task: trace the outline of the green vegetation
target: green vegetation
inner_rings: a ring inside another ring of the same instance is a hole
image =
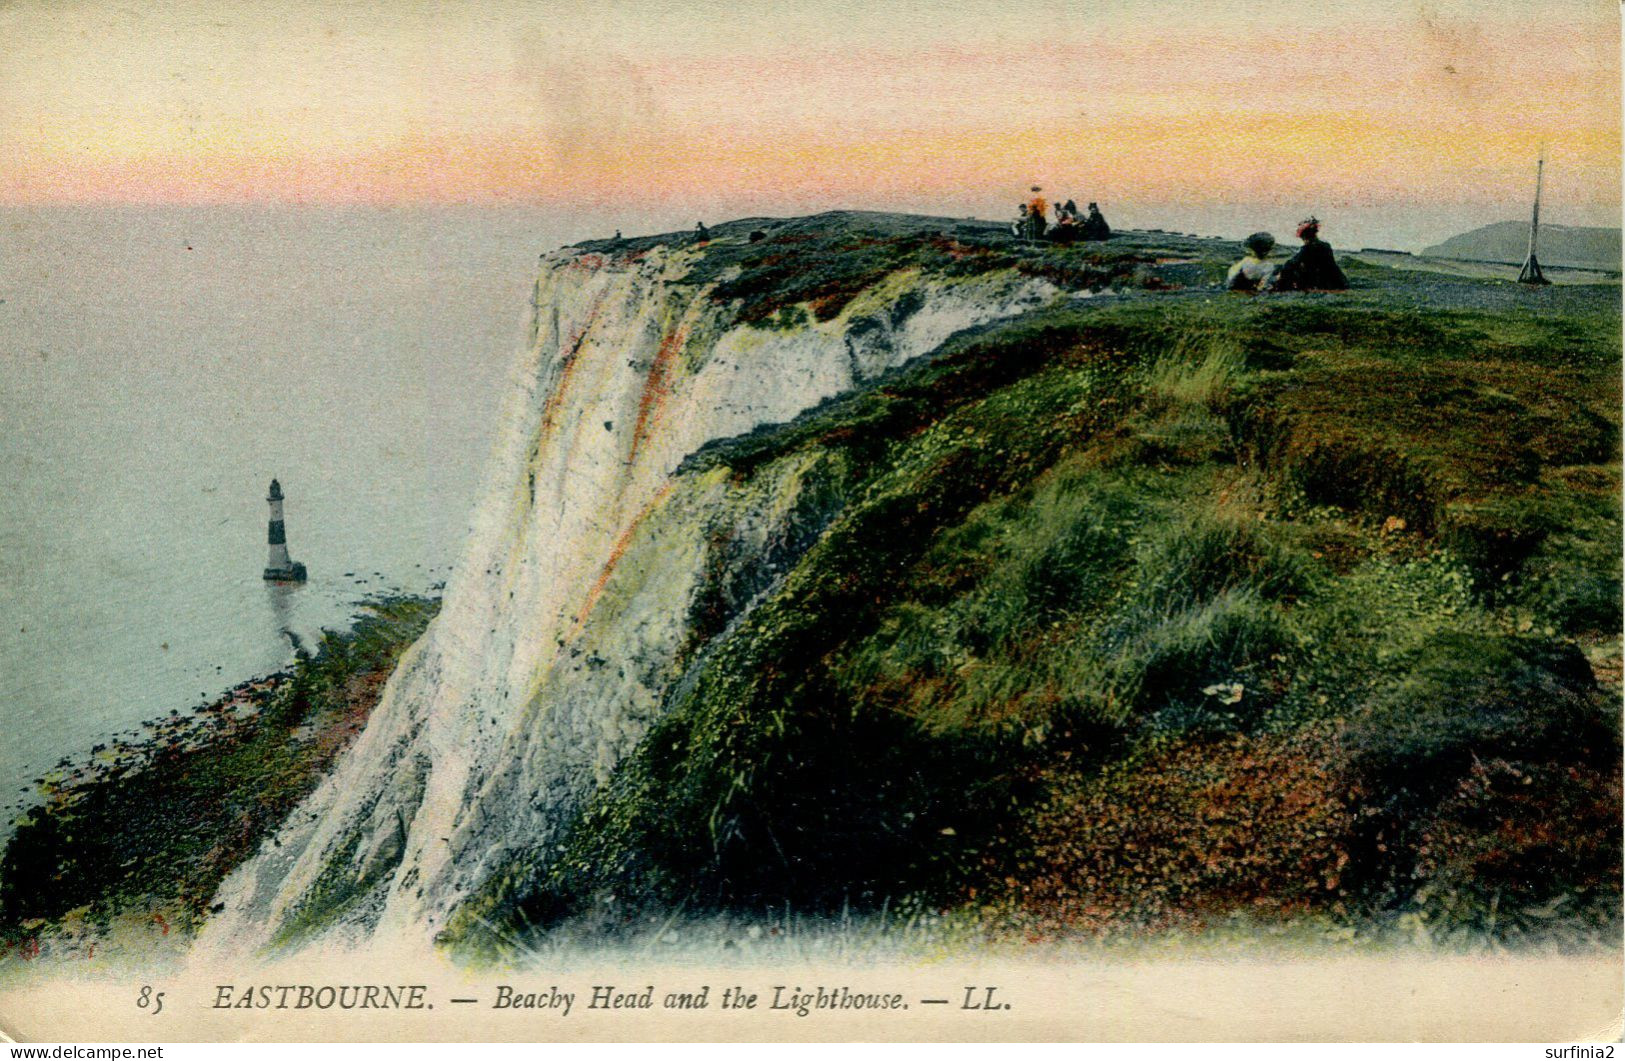
[[[650,913],[854,910],[885,922],[943,910],[957,937],[1042,938],[1246,925],[1435,940],[1592,942],[1612,938],[1620,907],[1620,306],[1618,286],[1522,287],[1349,261],[1350,293],[1249,298],[1211,290],[1234,246],[1165,234],[1128,234],[1105,245],[1027,246],[986,225],[865,214],[719,226],[688,277],[747,326],[791,331],[833,318],[901,269],[952,277],[1009,269],[1093,293],[957,336],[939,351],[786,423],[708,446],[688,458],[678,477],[776,498],[792,516],[755,568],[732,552],[722,529],[706,547],[708,581],[681,617],[690,635],[661,718],[554,845],[507,866],[454,916],[444,940],[483,953],[564,925],[600,940]],[[393,601],[349,635],[332,637],[252,714],[156,747],[140,769],[56,793],[23,824],[0,866],[0,930],[13,942],[61,920],[150,910],[191,926],[222,879],[318,780],[433,607]],[[282,938],[328,921],[361,891],[339,873],[318,884]],[[637,257],[660,240],[592,244],[590,252]]]
[[[1174,283],[1157,264],[1181,253],[1162,240],[1150,244],[1100,243],[1060,246],[1013,241],[1001,226],[926,218],[838,213],[769,223],[764,238],[753,243],[739,237],[753,222],[736,222],[718,227],[684,282],[715,285],[708,296],[717,303],[735,306],[735,321],[764,328],[791,329],[811,317],[819,321],[833,320],[856,296],[902,268],[917,269],[929,276],[968,277],[1005,269],[1047,279],[1067,289],[1099,291],[1107,287],[1164,288]],[[638,256],[664,241],[657,237],[615,243],[600,241],[586,245],[595,250]]]
[[[1209,924],[1218,917],[1296,918],[1437,937],[1600,938],[1619,907],[1619,304],[1617,288],[1554,288],[1548,298],[1507,285],[1366,269],[1349,295],[1263,299],[1195,293],[1144,294],[1048,310],[958,338],[936,356],[781,427],[706,448],[684,468],[753,476],[790,457],[829,456],[839,514],[760,606],[703,655],[639,750],[579,816],[562,852],[518,869],[470,905],[447,938],[499,949],[498,936],[585,918],[613,927],[639,908],[746,909],[789,901],[804,909],[923,904],[968,918],[984,932],[1053,935]],[[906,250],[875,243],[848,261],[837,246],[804,261],[770,239],[742,253],[785,255],[730,282],[748,320],[803,302],[823,317],[856,286],[941,249],[928,237]],[[984,256],[1050,255],[1061,277],[1073,251],[1006,244]],[[1121,262],[1158,256],[1145,237],[1108,246]],[[1195,276],[1219,266],[1211,245]]]
[[[413,596],[372,601],[350,632],[325,634],[314,655],[306,656],[281,680],[259,683],[236,704],[222,700],[196,719],[173,718],[154,725],[151,741],[133,750],[133,762],[45,792],[46,800],[22,819],[0,862],[0,949],[23,945],[72,921],[93,929],[133,915],[188,934],[201,924],[221,879],[246,858],[312,788],[363,725],[400,653],[417,638],[437,610],[438,602]]]

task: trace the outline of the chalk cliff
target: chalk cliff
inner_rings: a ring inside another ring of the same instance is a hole
[[[791,305],[771,319],[745,320],[735,300],[717,295],[739,272],[711,257],[747,239],[743,228],[700,246],[681,239],[569,248],[542,257],[530,342],[516,362],[481,503],[438,619],[402,660],[365,732],[334,772],[259,853],[226,881],[202,947],[234,950],[308,941],[429,940],[467,898],[522,861],[546,860],[560,829],[644,736],[687,667],[816,539],[830,515],[817,458],[788,459],[744,480],[683,462],[707,443],[783,421],[939,348],[955,332],[1037,308],[1060,294],[1050,282],[1004,269],[955,278],[906,269],[879,273],[839,307]]]

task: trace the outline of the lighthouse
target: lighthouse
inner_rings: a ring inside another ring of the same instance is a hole
[[[279,482],[273,478],[268,492],[269,514],[268,540],[269,550],[267,565],[263,576],[266,581],[291,582],[302,582],[306,580],[306,569],[304,565],[291,560],[287,550],[283,514],[283,495]]]

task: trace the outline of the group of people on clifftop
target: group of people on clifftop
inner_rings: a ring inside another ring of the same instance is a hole
[[[1243,243],[1247,253],[1229,269],[1226,280],[1227,290],[1249,293],[1348,289],[1349,283],[1338,265],[1330,245],[1319,238],[1320,221],[1312,216],[1300,222],[1296,232],[1303,245],[1285,262],[1278,267],[1268,260],[1276,241],[1272,234],[1263,231],[1253,233]]]
[[[1228,290],[1248,293],[1269,292],[1346,290],[1349,285],[1329,244],[1319,238],[1320,220],[1313,215],[1299,223],[1296,231],[1303,244],[1287,261],[1278,265],[1268,260],[1277,242],[1272,234],[1262,231],[1253,233],[1244,241],[1245,255],[1229,269],[1224,285]],[[1050,208],[1041,186],[1033,185],[1030,198],[1019,205],[1017,218],[1011,224],[1012,235],[1027,242],[1046,241],[1064,244],[1079,241],[1105,241],[1113,234],[1096,202],[1088,202],[1087,213],[1081,216],[1073,199],[1054,208],[1054,223],[1050,222]]]
[[[1111,230],[1095,201],[1088,204],[1087,214],[1081,217],[1074,201],[1069,199],[1063,204],[1055,208],[1055,220],[1053,225],[1048,221],[1049,205],[1044,197],[1040,186],[1032,186],[1030,199],[1020,204],[1018,217],[1012,224],[1012,232],[1015,236],[1031,241],[1046,239],[1058,243],[1071,243],[1077,241],[1103,241],[1111,238]]]
[[[1243,241],[1246,254],[1229,268],[1224,285],[1228,290],[1244,293],[1347,290],[1349,284],[1329,244],[1319,238],[1320,220],[1312,215],[1299,223],[1296,232],[1303,245],[1279,267],[1268,259],[1277,244],[1274,235],[1265,231],[1255,232]],[[1030,242],[1045,239],[1062,244],[1078,241],[1103,241],[1111,238],[1111,231],[1096,202],[1089,202],[1086,215],[1081,216],[1072,199],[1055,208],[1055,223],[1049,221],[1049,206],[1039,185],[1031,188],[1032,198],[1020,205],[1018,218],[1011,224],[1012,235]],[[702,247],[710,240],[710,232],[702,221],[695,225],[694,242]],[[751,232],[751,243],[766,237],[764,232]],[[623,238],[617,229],[615,240]]]

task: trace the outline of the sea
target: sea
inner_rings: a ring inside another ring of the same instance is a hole
[[[526,208],[54,207],[0,209],[0,841],[52,766],[162,714],[189,711],[239,682],[289,665],[296,637],[310,647],[325,629],[344,629],[371,595],[436,592],[460,550],[492,437],[503,384],[525,335],[538,255],[580,235],[566,217]],[[267,490],[273,476],[283,485],[289,551],[310,573],[302,586],[265,583]]]
[[[502,387],[526,330],[538,254],[588,236],[692,227],[678,215],[614,218],[527,207],[329,207],[285,206],[69,206],[0,208],[0,842],[53,766],[171,711],[187,712],[240,682],[288,666],[295,645],[348,625],[371,595],[437,592],[458,556],[492,440]],[[1499,217],[1463,211],[1406,215],[1349,210],[1342,245],[1421,246]],[[1268,222],[1285,233],[1293,214],[1242,208],[1113,207],[1112,223],[1237,237]],[[302,586],[265,583],[267,489],[273,476],[283,485],[289,550],[310,572]],[[998,210],[924,202],[888,205],[939,214],[997,216]]]

